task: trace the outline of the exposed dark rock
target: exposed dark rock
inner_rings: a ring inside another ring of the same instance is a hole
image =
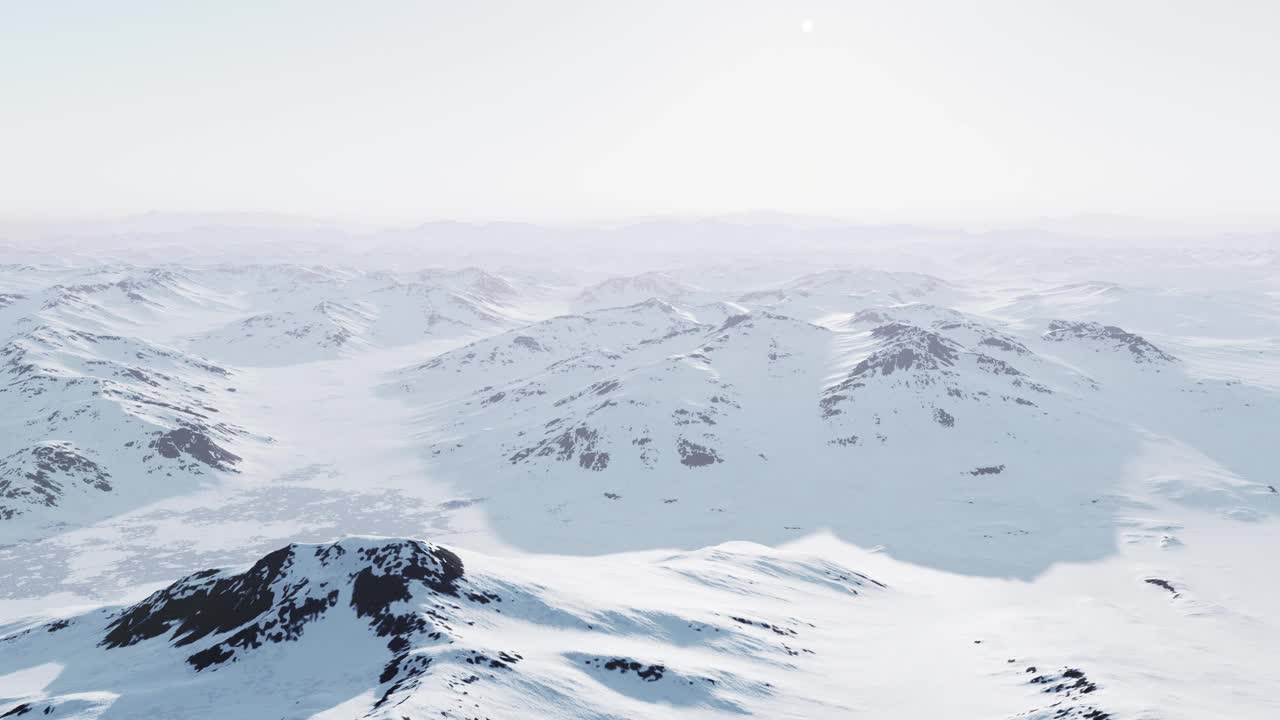
[[[577,458],[580,465],[588,469],[603,469],[608,466],[609,458],[608,453],[596,450],[600,437],[598,431],[582,424],[574,428],[565,430],[553,436],[545,438],[532,447],[522,449],[510,456],[509,462],[517,464],[531,457],[551,457],[560,461],[569,461]]]
[[[678,408],[672,412],[673,424],[677,426],[685,426],[695,424],[700,424],[709,426],[713,426],[717,424],[713,416],[714,408],[712,412],[702,411],[693,411],[683,408]]]
[[[777,635],[788,637],[796,637],[798,633],[794,630],[762,621],[753,621],[746,618],[735,616],[730,616],[731,620],[740,624],[762,628],[770,631]]]
[[[579,465],[585,469],[596,471],[602,471],[608,467],[610,456],[608,452],[596,452],[584,452],[579,457]]]
[[[573,402],[587,395],[605,395],[613,392],[621,386],[619,380],[607,380],[594,383],[586,388],[580,391],[555,401],[553,405],[557,407]]]
[[[1015,340],[999,336],[989,336],[980,339],[979,344],[1022,355],[1031,353],[1025,346]]]
[[[699,467],[723,462],[714,449],[697,444],[681,438],[677,441],[677,450],[680,455],[682,464],[689,467]]]
[[[1005,465],[1001,464],[999,465],[978,467],[970,471],[969,474],[974,476],[1000,474],[1004,471]]]
[[[281,607],[273,619],[265,619],[243,628],[225,640],[190,656],[187,661],[198,671],[213,665],[221,664],[234,657],[236,648],[251,649],[259,647],[265,642],[280,642],[297,639],[305,625],[337,604],[339,591],[335,589],[322,597],[308,597]],[[286,599],[293,599],[287,594]]]
[[[1146,578],[1145,582],[1154,586],[1162,588],[1173,594],[1174,598],[1180,597],[1180,594],[1171,583],[1166,580],[1158,578]]]
[[[466,598],[474,602],[486,605],[495,602],[502,602],[502,598],[495,593],[487,591],[479,591],[477,592],[470,592],[466,594]]]
[[[361,550],[362,559],[389,574],[397,573],[408,579],[420,581],[434,592],[454,596],[458,595],[458,582],[464,577],[464,567],[460,558],[450,550],[416,540],[389,542],[383,545]],[[341,544],[324,549],[326,553],[342,548]]]
[[[1157,347],[1141,336],[1126,331],[1118,327],[1091,322],[1078,322],[1055,320],[1049,323],[1047,332],[1043,336],[1046,340],[1057,342],[1079,339],[1108,344],[1114,347],[1127,349],[1135,361],[1146,363],[1161,363],[1174,362],[1176,358]]]
[[[666,669],[664,665],[646,665],[627,658],[615,658],[607,661],[602,665],[604,669],[610,671],[617,671],[623,674],[634,672],[639,678],[648,682],[655,682],[662,679]]]
[[[205,432],[193,427],[181,427],[157,435],[150,443],[150,447],[158,452],[162,457],[173,459],[185,454],[206,466],[219,470],[233,470],[235,465],[239,463],[241,458],[216,444]]]
[[[823,418],[828,418],[842,414],[844,411],[837,407],[842,401],[846,400],[848,396],[837,393],[823,395],[819,402],[819,407]],[[848,387],[860,387],[863,385],[858,383]]]
[[[242,574],[231,574],[210,570],[190,575],[122,612],[109,625],[101,645],[111,650],[170,634],[175,647],[190,645],[212,635],[232,634],[188,657],[187,662],[198,671],[234,660],[237,652],[298,639],[307,625],[336,607],[345,588],[356,618],[367,618],[375,635],[389,638],[388,649],[396,653],[404,652],[410,644],[406,636],[427,630],[428,622],[422,613],[411,609],[397,613],[392,606],[413,597],[412,582],[438,594],[457,597],[464,572],[461,560],[453,552],[417,541],[389,541],[384,544],[354,548],[360,571],[330,579],[307,577],[295,571],[300,553],[309,552],[321,569],[332,565],[349,552],[343,543],[319,547],[290,545],[267,555]],[[469,597],[498,597],[471,593]]]
[[[69,443],[55,441],[22,450],[0,459],[0,500],[6,501],[0,507],[0,519],[9,519],[21,513],[23,509],[14,503],[52,507],[58,504],[65,490],[64,482],[77,481],[103,493],[112,491],[111,476],[105,469],[82,455]]]
[[[187,645],[210,634],[227,632],[250,622],[270,609],[275,597],[272,587],[282,576],[284,571],[293,560],[293,550],[291,545],[266,555],[245,572],[238,575],[222,576],[216,571],[204,571],[187,577],[156,593],[130,608],[110,623],[102,644],[109,648],[124,647],[174,631],[175,646]]]
[[[974,357],[979,368],[992,374],[1011,376],[1023,376],[1023,373],[1005,361],[982,354],[976,354]]]
[[[1095,698],[1093,694],[1099,690],[1099,686],[1087,677],[1086,673],[1078,668],[1064,668],[1058,673],[1034,674],[1038,671],[1034,665],[1026,668],[1025,673],[1035,675],[1026,682],[1039,687],[1040,692],[1053,698],[1052,703],[1045,707],[1016,716],[1051,717],[1055,720],[1107,720],[1113,716],[1094,705],[1085,703]]]
[[[850,373],[850,377],[856,377],[877,372],[882,375],[890,375],[896,371],[918,367],[926,369],[954,366],[961,348],[955,343],[939,335],[915,326],[896,322],[877,327],[870,332],[872,336],[882,341],[884,347],[860,362]]]
[[[534,352],[546,352],[546,349],[533,337],[522,335],[512,338],[512,345]]]
[[[949,396],[964,398],[968,393],[953,385],[954,367],[966,351],[959,344],[934,332],[901,322],[889,322],[873,328],[871,336],[880,341],[880,347],[854,366],[842,381],[825,389],[819,403],[820,412],[825,419],[844,413],[840,405],[855,397],[858,389],[866,386],[877,378],[884,378],[911,371],[901,382],[906,385],[919,386],[941,384]],[[1025,382],[1023,373],[1002,360],[978,353],[968,353],[982,370],[992,374],[1010,377],[1015,385]],[[1033,382],[1035,389],[1049,390]]]

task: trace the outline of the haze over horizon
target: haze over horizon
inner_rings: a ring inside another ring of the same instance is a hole
[[[637,4],[388,2],[376,14],[348,4],[227,2],[204,6],[136,1],[113,3],[8,3],[0,8],[0,92],[7,102],[0,146],[0,218],[84,218],[155,212],[265,212],[345,218],[557,221],[661,215],[702,215],[767,210],[878,221],[967,222],[1099,213],[1163,218],[1276,216],[1273,187],[1280,161],[1280,99],[1273,86],[1280,62],[1270,30],[1280,25],[1280,5],[1264,2],[1002,2],[660,2]]]

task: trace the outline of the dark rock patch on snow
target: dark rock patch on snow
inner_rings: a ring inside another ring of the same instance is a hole
[[[1166,590],[1172,594],[1174,598],[1180,597],[1180,593],[1175,588],[1169,581],[1159,578],[1146,578],[1144,582],[1163,589]]]
[[[163,458],[174,459],[184,454],[209,467],[220,470],[232,470],[241,458],[216,444],[209,435],[194,427],[182,427],[159,434],[150,442],[150,447],[158,452]]]
[[[677,450],[680,456],[682,464],[688,467],[699,467],[724,462],[714,449],[680,438],[677,443]]]
[[[1006,467],[1002,464],[999,465],[989,466],[983,466],[975,468],[969,472],[969,474],[975,476],[1001,474]]]

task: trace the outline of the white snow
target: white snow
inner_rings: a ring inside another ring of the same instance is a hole
[[[634,248],[607,273],[599,256],[578,270],[500,255],[438,265],[391,236],[303,263],[155,256],[173,240],[129,253],[113,246],[51,261],[51,249],[0,269],[0,714],[25,706],[34,718],[592,717],[597,718],[1272,718],[1280,716],[1278,552],[1280,484],[1272,447],[1280,420],[1280,277],[1272,250],[1025,248],[1018,254],[953,247],[839,254],[696,258],[666,246],[642,266]],[[228,578],[290,543],[304,543],[259,612],[183,645],[180,624],[208,621],[187,607],[164,630],[119,648],[101,644],[124,609],[205,568],[231,568],[178,585],[184,597],[209,577]],[[360,573],[397,573],[361,555],[436,546],[456,552],[466,569],[456,594],[418,582],[386,606],[431,625],[395,647],[353,603]],[[253,624],[282,618],[308,598],[329,604],[297,633],[256,645],[233,640]],[[187,658],[215,646],[235,657],[198,670]],[[395,267],[370,262],[379,248],[395,248]]]

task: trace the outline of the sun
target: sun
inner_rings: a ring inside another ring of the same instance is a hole
[[[814,26],[814,22],[810,19],[804,19],[800,25],[802,32],[807,33],[813,32]]]

